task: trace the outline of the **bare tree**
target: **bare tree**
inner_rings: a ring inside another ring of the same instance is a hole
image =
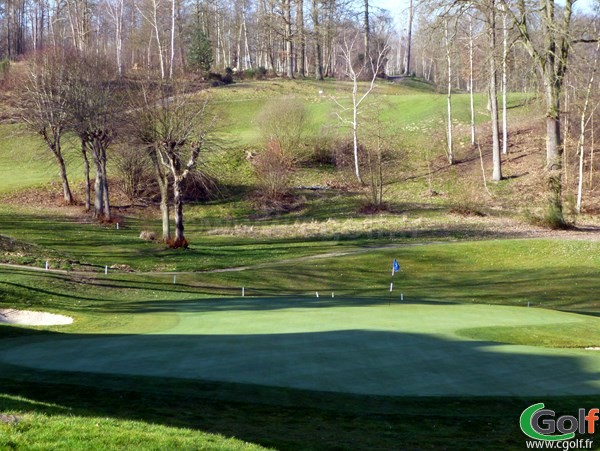
[[[68,180],[66,167],[62,152],[61,140],[67,126],[67,112],[66,108],[67,100],[65,85],[67,81],[67,74],[65,64],[65,55],[58,49],[54,51],[46,51],[36,54],[30,61],[24,86],[24,92],[22,114],[23,119],[30,128],[42,137],[47,147],[51,152],[58,166],[63,189],[63,198],[65,203],[70,204],[74,202]]]
[[[562,205],[562,159],[563,149],[560,128],[561,109],[560,104],[564,78],[568,66],[569,54],[572,43],[571,29],[573,5],[576,0],[566,0],[563,6],[558,7],[556,0],[548,0],[541,2],[539,9],[522,0],[517,0],[514,10],[506,0],[499,0],[503,6],[504,10],[509,14],[516,29],[520,35],[520,41],[526,48],[538,70],[542,79],[546,105],[546,168],[548,172],[548,184],[550,192],[550,213],[557,227],[565,223]],[[534,32],[532,26],[539,20],[540,28],[539,33]]]
[[[309,119],[304,101],[291,97],[285,97],[280,99],[269,101],[258,115],[259,125],[260,130],[265,143],[275,142],[280,150],[292,163],[297,163],[304,158],[302,145],[305,137],[305,133]]]
[[[468,15],[469,27],[469,34],[468,38],[469,42],[469,80],[468,84],[469,88],[470,108],[470,119],[471,141],[471,145],[475,145],[476,141],[475,115],[474,102],[474,91],[473,87],[474,81],[473,67],[474,53],[474,46],[473,23],[473,18],[471,14]]]
[[[404,75],[411,75],[411,61],[412,39],[413,17],[414,10],[413,5],[413,0],[409,0],[409,12],[407,30],[407,37],[405,58],[404,71]]]
[[[502,10],[503,28],[503,40],[502,63],[502,79],[501,83],[502,101],[502,153],[506,156],[508,153],[508,130],[507,107],[507,95],[508,75],[507,66],[509,47],[509,30],[507,22],[507,13]]]
[[[306,42],[305,38],[304,15],[304,0],[297,0],[297,5],[296,14],[297,22],[299,50],[298,63],[298,69],[300,77],[304,77],[306,74],[305,62],[306,58]]]
[[[121,78],[123,70],[122,69],[123,64],[122,61],[123,33],[123,20],[124,0],[105,0],[106,8],[114,24],[115,30],[115,37],[116,59],[119,78]]]
[[[495,0],[489,0],[487,7],[488,44],[489,52],[488,56],[489,62],[489,88],[490,114],[492,129],[492,146],[493,170],[492,181],[500,181],[502,178],[501,161],[501,155],[499,139],[498,107],[497,96],[496,43],[496,17],[497,13]]]
[[[315,78],[318,80],[323,80],[323,74],[322,43],[322,37],[320,21],[319,17],[321,13],[319,5],[319,0],[312,0],[311,7],[311,14],[313,25],[313,41],[315,57]]]
[[[117,97],[111,78],[114,69],[105,59],[95,56],[72,58],[69,62],[71,75],[67,87],[67,101],[66,106],[69,117],[69,127],[74,130],[81,141],[83,157],[87,160],[87,149],[91,152],[96,174],[94,186],[94,217],[109,221],[111,220],[111,212],[107,168],[107,150],[115,136],[121,103]]]
[[[175,55],[175,30],[176,8],[176,0],[172,0],[171,17],[170,45],[170,53],[169,74],[169,78],[173,80],[173,74]]]
[[[142,10],[139,5],[137,8],[142,16],[152,27],[154,36],[156,40],[157,47],[160,65],[161,78],[164,79],[166,75],[165,74],[165,68],[163,51],[163,47],[161,39],[161,34],[160,29],[161,25],[159,19],[160,0],[150,0],[150,11]]]
[[[582,200],[583,194],[584,165],[585,147],[585,135],[587,123],[590,118],[587,117],[592,89],[594,82],[594,78],[597,70],[598,58],[600,50],[600,41],[599,39],[594,54],[594,58],[590,75],[585,95],[584,104],[581,112],[580,123],[580,133],[578,146],[579,158],[579,170],[577,196],[576,209],[577,213],[581,213]]]
[[[165,84],[162,88],[163,93],[158,100],[157,106],[154,110],[153,117],[158,156],[162,165],[170,172],[173,192],[173,207],[175,223],[175,236],[171,245],[176,248],[181,247],[187,247],[188,243],[184,235],[183,201],[183,183],[196,166],[198,158],[206,143],[207,135],[214,123],[214,118],[208,118],[208,99],[196,101],[190,95],[185,93],[180,88]]]
[[[372,62],[370,60],[371,57],[370,52],[371,43],[370,45],[371,35],[370,19],[369,6],[369,0],[363,0],[364,4],[364,57],[364,69],[365,75],[369,76],[369,70],[371,70],[371,66]]]
[[[352,130],[353,144],[354,170],[357,180],[362,183],[360,172],[358,151],[359,147],[358,136],[360,110],[362,105],[371,93],[375,87],[375,82],[379,71],[389,50],[389,47],[387,39],[380,43],[374,58],[371,58],[371,63],[368,70],[369,75],[369,79],[364,87],[358,83],[364,75],[366,66],[357,58],[357,43],[360,33],[356,31],[350,40],[345,36],[340,50],[343,63],[345,67],[345,74],[352,83],[352,88],[351,107],[347,107],[334,99],[342,112],[337,114],[342,123],[350,126]],[[349,111],[351,114],[351,119],[343,118],[343,113]],[[360,93],[359,88],[363,88]]]
[[[449,20],[446,16],[444,19],[444,39],[446,55],[447,69],[447,156],[449,164],[454,164],[453,136],[452,115],[452,62],[451,45],[454,39],[455,33],[450,36],[449,27]]]
[[[162,240],[166,243],[171,243],[169,195],[169,177],[170,171],[162,164],[158,149],[161,142],[157,125],[161,114],[162,103],[161,96],[171,94],[148,83],[140,83],[139,88],[130,94],[129,117],[127,131],[127,135],[133,138],[133,145],[143,147],[151,162],[156,181],[159,188],[160,200],[160,207],[162,222]]]

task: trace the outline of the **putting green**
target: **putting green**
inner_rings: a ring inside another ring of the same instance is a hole
[[[136,321],[148,314],[164,316],[165,330],[131,336],[122,330],[99,335],[66,334],[63,338],[31,341],[26,338],[7,340],[10,346],[0,351],[0,360],[16,365],[55,370],[176,377],[363,394],[402,396],[408,395],[435,396],[521,396],[591,394],[600,393],[600,352],[577,349],[558,349],[506,344],[468,339],[459,335],[460,329],[480,327],[539,325],[575,323],[590,319],[579,315],[533,308],[479,305],[408,303],[390,305],[380,300],[281,300],[244,298],[232,300],[219,299],[157,305],[153,310],[138,314]]]

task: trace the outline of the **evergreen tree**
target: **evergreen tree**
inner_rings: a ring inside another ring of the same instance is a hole
[[[208,71],[213,63],[213,56],[212,45],[210,41],[201,29],[198,29],[194,31],[188,52],[188,62],[191,67],[197,70]]]

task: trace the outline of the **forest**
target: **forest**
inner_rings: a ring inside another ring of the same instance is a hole
[[[594,182],[594,118],[598,103],[596,70],[599,50],[597,6],[567,3],[494,0],[475,2],[410,2],[400,11],[389,11],[365,2],[315,1],[305,4],[304,0],[214,2],[108,0],[99,2],[84,0],[47,1],[5,0],[0,7],[0,57],[4,85],[10,93],[16,116],[42,137],[58,164],[66,204],[73,203],[61,146],[63,132],[79,136],[86,180],[85,209],[91,209],[90,155],[95,171],[93,216],[111,220],[107,169],[108,149],[113,141],[129,142],[126,147],[146,147],[145,158],[153,163],[163,211],[163,239],[170,242],[168,197],[173,197],[176,248],[185,243],[182,226],[183,186],[219,117],[208,109],[209,97],[192,99],[192,93],[236,82],[266,79],[332,79],[348,82],[353,92],[345,98],[331,98],[337,107],[333,114],[352,141],[352,159],[357,183],[370,187],[372,204],[382,207],[384,184],[391,182],[384,174],[394,163],[386,160],[384,146],[401,148],[402,136],[393,137],[393,120],[365,119],[382,116],[373,110],[379,80],[420,81],[447,97],[443,143],[437,145],[451,167],[457,162],[457,140],[453,114],[453,94],[470,94],[470,146],[479,150],[483,166],[483,154],[491,153],[491,182],[503,181],[502,160],[507,158],[510,141],[508,97],[518,93],[538,99],[545,118],[545,187],[540,194],[549,198],[544,221],[559,229],[568,225],[563,213],[564,184],[574,179],[575,213],[581,213],[586,183],[589,192]],[[299,102],[258,119],[274,123],[263,127],[264,142],[254,161],[256,172],[268,185],[267,197],[275,198],[287,194],[272,184],[287,170],[306,158],[302,134],[304,106]],[[488,125],[477,132],[474,96],[487,96]],[[125,177],[131,181],[142,168],[129,168]],[[278,122],[295,122],[297,126],[282,126]],[[370,182],[360,173],[369,172]]]

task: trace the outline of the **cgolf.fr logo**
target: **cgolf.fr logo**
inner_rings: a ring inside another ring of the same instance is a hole
[[[571,440],[575,437],[576,433],[583,434],[594,434],[596,430],[596,423],[599,421],[600,409],[594,408],[587,410],[582,408],[578,410],[577,416],[566,415],[556,418],[556,413],[552,410],[546,409],[544,403],[538,403],[529,407],[523,411],[520,417],[520,427],[524,434],[533,439],[549,441],[564,441]]]

